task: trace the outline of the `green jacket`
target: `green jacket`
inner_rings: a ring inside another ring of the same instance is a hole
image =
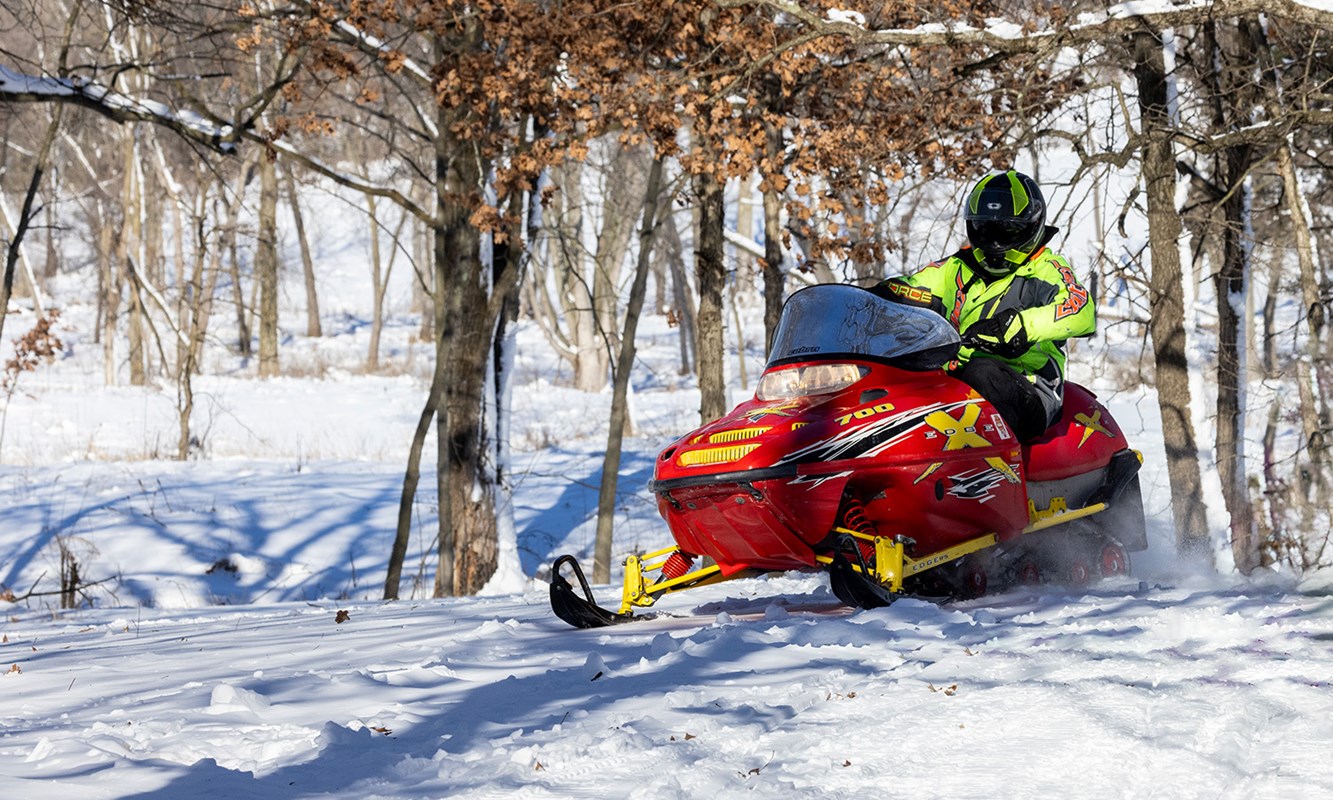
[[[976,322],[1010,308],[1018,309],[1031,346],[1022,356],[1005,361],[1021,372],[1032,375],[1048,371],[1052,364],[1063,380],[1066,356],[1062,347],[1065,339],[1092,335],[1096,327],[1095,309],[1089,292],[1079,281],[1064,257],[1042,245],[1012,273],[987,283],[977,263],[980,253],[968,247],[911,275],[885,281],[875,288],[877,293],[894,295],[896,299],[933,308],[962,333]],[[960,359],[966,361],[975,351],[965,347],[960,353]],[[1045,238],[1055,234],[1053,228]]]

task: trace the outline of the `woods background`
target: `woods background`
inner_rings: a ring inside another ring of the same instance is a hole
[[[1311,0],[1107,3],[700,0],[649,3],[425,0],[178,3],[12,0],[0,10],[0,201],[5,263],[0,299],[6,411],[21,375],[60,353],[60,306],[95,302],[104,381],[173,395],[179,419],[176,459],[208,457],[192,388],[215,350],[241,355],[256,380],[284,374],[284,340],[322,336],[321,269],[306,231],[307,193],[332,183],[359,195],[369,236],[373,317],[364,371],[400,370],[380,353],[384,289],[393,270],[411,270],[422,339],[433,344],[383,596],[397,597],[419,481],[439,482],[436,595],[476,592],[494,573],[508,481],[508,419],[517,325],[538,325],[580,391],[613,391],[594,577],[609,577],[614,489],[640,314],[666,315],[680,333],[680,371],[697,375],[703,419],[726,412],[727,337],[743,336],[741,319],[762,315],[768,340],[784,295],[806,282],[866,281],[910,270],[960,243],[949,228],[962,190],[984,171],[1018,165],[1047,188],[1055,225],[1077,216],[1092,239],[1057,239],[1098,299],[1102,334],[1089,348],[1118,347],[1104,379],[1156,387],[1169,470],[1176,546],[1190,559],[1212,559],[1210,511],[1225,523],[1232,564],[1244,573],[1276,562],[1304,571],[1330,563],[1328,275],[1333,10]],[[303,330],[279,329],[279,274],[301,274],[306,314]]]

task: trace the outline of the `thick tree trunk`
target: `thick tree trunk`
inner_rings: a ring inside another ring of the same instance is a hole
[[[594,582],[603,583],[610,581],[615,499],[627,413],[627,399],[631,369],[635,356],[635,337],[646,291],[662,176],[662,161],[654,158],[649,172],[643,204],[642,225],[639,234],[639,249],[634,278],[629,296],[618,358],[613,377],[613,394],[607,442],[599,490],[598,511],[594,559]]]
[[[725,280],[724,245],[724,217],[725,211],[723,185],[714,175],[695,175],[694,184],[699,210],[699,229],[696,239],[696,277],[699,296],[699,307],[696,323],[697,327],[696,350],[698,378],[701,395],[700,415],[702,421],[707,422],[721,417],[727,410],[724,370],[724,346],[722,309]]]
[[[495,295],[491,302],[499,301],[492,350],[492,401],[487,404],[492,417],[489,467],[496,490],[495,516],[496,536],[495,574],[503,571],[505,578],[522,577],[514,515],[511,474],[512,402],[515,385],[518,321],[521,312],[523,283],[530,263],[528,253],[521,243],[534,241],[540,234],[542,219],[542,203],[540,191],[534,191],[510,197],[511,221],[503,237],[492,234],[492,284]],[[535,139],[541,139],[546,133],[539,127]]]
[[[1250,492],[1245,438],[1249,374],[1249,321],[1253,319],[1249,295],[1252,226],[1251,213],[1251,187],[1247,176],[1255,158],[1251,145],[1241,144],[1222,149],[1215,157],[1215,184],[1219,197],[1221,254],[1214,262],[1214,286],[1218,318],[1217,359],[1217,423],[1215,429],[1215,451],[1224,504],[1229,516],[1230,543],[1235,567],[1246,575],[1263,563],[1262,541],[1256,528]],[[1243,19],[1234,23],[1209,22],[1202,26],[1202,46],[1213,68],[1203,75],[1215,132],[1238,131],[1253,122],[1251,109],[1259,100],[1253,93],[1253,65],[1248,55],[1244,64],[1232,63],[1227,52],[1238,43],[1262,58],[1262,50]]]
[[[1142,154],[1142,173],[1146,194],[1152,271],[1150,289],[1153,312],[1149,325],[1152,338],[1156,380],[1178,550],[1189,557],[1211,562],[1210,540],[1204,504],[1198,452],[1190,409],[1190,393],[1179,243],[1181,224],[1175,201],[1176,178],[1173,148],[1169,135],[1167,84],[1161,38],[1147,31],[1133,36],[1134,72],[1138,88],[1141,125],[1145,141]]]
[[[466,143],[452,138],[453,121],[443,109],[439,114],[436,152],[438,221],[435,242],[437,301],[444,309],[436,358],[447,360],[442,413],[437,413],[437,478],[440,495],[439,560],[435,585],[435,596],[476,593],[494,573],[497,561],[497,539],[494,477],[484,464],[488,446],[484,406],[499,300],[492,304],[493,287],[481,261],[479,232],[470,225],[471,210],[459,200],[481,190],[483,172],[476,155]]]
[[[266,153],[260,157],[260,204],[258,224],[259,228],[255,265],[260,292],[259,307],[259,377],[273,377],[279,375],[278,280],[278,264],[276,218],[278,187],[275,160]]]
[[[468,224],[469,211],[455,202],[446,209],[443,242],[448,263],[439,283],[448,313],[443,340],[449,343],[447,351],[437,355],[450,360],[445,391],[445,415],[437,420],[441,448],[439,472],[446,480],[440,491],[448,494],[449,524],[441,523],[441,545],[449,550],[448,560],[442,559],[436,583],[436,596],[476,593],[494,573],[497,558],[493,477],[482,464],[488,446],[483,409],[496,319],[489,309],[490,294],[482,279],[478,232]],[[477,186],[481,177],[469,166],[462,167],[459,184],[463,186]]]

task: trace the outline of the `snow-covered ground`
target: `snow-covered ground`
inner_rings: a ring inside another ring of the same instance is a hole
[[[540,575],[554,554],[591,552],[606,396],[574,393],[540,357],[519,362],[513,490],[525,591],[481,598],[429,600],[434,497],[424,490],[400,603],[379,603],[407,443],[422,395],[420,376],[353,377],[347,372],[263,382],[221,374],[204,379],[217,408],[205,444],[211,457],[182,463],[153,458],[142,443],[175,435],[171,396],[157,391],[97,388],[72,330],[72,356],[29,377],[10,409],[0,480],[0,582],[16,593],[56,589],[60,541],[80,562],[92,608],[61,612],[46,594],[7,606],[0,627],[0,769],[11,797],[660,797],[754,794],[775,797],[1309,797],[1333,795],[1333,590],[1325,583],[1193,574],[1173,563],[1154,398],[1143,391],[1102,393],[1146,457],[1145,485],[1153,548],[1136,557],[1133,576],[1086,590],[1028,589],[945,607],[911,600],[869,613],[841,609],[820,576],[796,574],[733,582],[663,599],[656,619],[604,631],[573,631],[551,615]],[[619,506],[616,548],[625,553],[668,543],[645,487],[655,450],[693,422],[698,397],[671,369],[673,331],[648,325]],[[322,347],[360,352],[350,332]],[[529,328],[526,353],[541,352]]]
[[[15,667],[0,679],[0,769],[8,797],[422,798],[427,797],[837,797],[1288,798],[1333,796],[1333,594],[1328,587],[1240,586],[1195,577],[1167,584],[1123,580],[1084,592],[1022,591],[946,607],[909,599],[877,611],[847,612],[815,576],[782,576],[725,584],[663,601],[664,617],[602,631],[574,631],[551,616],[540,588],[518,596],[377,604],[328,600],[177,611],[125,608],[62,614],[19,612],[6,625],[0,660]]]
[[[14,798],[119,797],[725,797],[747,792],[769,797],[1333,797],[1333,590],[1326,577],[1245,579],[1196,572],[1174,563],[1156,399],[1147,390],[1117,391],[1104,339],[1075,346],[1073,375],[1098,390],[1145,459],[1144,485],[1152,548],[1135,556],[1133,576],[1083,590],[1025,589],[946,607],[910,600],[870,613],[840,609],[821,576],[791,574],[733,582],[663,599],[656,619],[602,631],[573,631],[550,614],[543,575],[554,554],[590,555],[609,395],[576,393],[533,326],[521,329],[511,475],[521,579],[498,595],[432,601],[433,480],[423,480],[400,602],[379,603],[411,432],[424,399],[429,356],[415,340],[406,269],[391,284],[382,374],[360,374],[368,336],[365,256],[334,213],[315,213],[327,337],[286,336],[283,379],[253,381],[253,366],[227,352],[222,313],[205,375],[197,381],[194,460],[171,462],[178,431],[173,387],[104,387],[92,309],[77,304],[79,273],[53,289],[63,310],[64,357],[21,377],[0,429],[0,586],[26,599],[0,604],[0,794]],[[657,449],[697,423],[698,392],[676,372],[676,332],[655,314],[645,318],[617,511],[616,550],[625,554],[670,542],[645,487]],[[56,597],[62,550],[80,564],[83,609],[61,612]],[[299,284],[287,284],[286,331],[302,330]],[[31,318],[11,317],[5,333],[18,336]],[[750,381],[759,373],[757,346],[749,354]]]

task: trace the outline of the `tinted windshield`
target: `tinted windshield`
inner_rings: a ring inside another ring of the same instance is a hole
[[[842,284],[824,284],[805,288],[792,294],[785,303],[770,353],[769,366],[801,360],[854,356],[884,359],[910,369],[935,369],[956,357],[960,340],[956,331],[940,316],[928,310],[891,302],[859,287]]]

